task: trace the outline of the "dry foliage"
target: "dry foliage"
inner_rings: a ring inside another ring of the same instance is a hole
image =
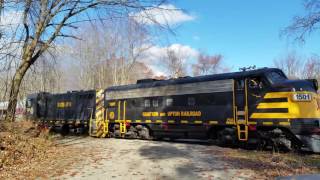
[[[215,74],[217,73],[226,71],[226,68],[221,65],[223,60],[223,56],[219,54],[217,55],[207,55],[202,53],[198,56],[197,63],[192,66],[193,74],[195,76],[204,75]]]
[[[290,52],[285,56],[274,60],[274,66],[277,68],[282,69],[289,79],[315,79],[320,80],[320,58],[318,55],[314,55],[307,57],[303,57],[299,56],[294,52]]]
[[[63,159],[66,157],[72,157],[73,149],[66,150],[65,148],[55,146],[54,140],[49,134],[48,129],[43,128],[39,128],[31,122],[25,121],[20,121],[22,122],[8,123],[2,126],[7,130],[0,133],[0,179],[33,179],[37,177],[48,178],[51,174],[56,173],[62,171],[59,165],[53,161],[59,159]],[[49,174],[48,169],[52,169]]]
[[[1,147],[0,156],[0,165],[1,171],[15,170],[17,165],[30,163],[33,159],[38,158],[43,158],[46,156],[46,152],[51,145],[51,141],[48,141],[46,137],[47,132],[42,132],[34,127],[34,125],[30,122],[21,122],[17,123],[8,123],[4,125],[6,130],[6,131],[0,133],[0,149]],[[0,173],[3,175],[6,173]]]
[[[233,163],[242,169],[253,169],[256,173],[256,178],[266,177],[271,178],[282,176],[289,176],[305,174],[311,174],[320,172],[320,157],[316,154],[312,155],[308,154],[302,155],[304,154],[286,153],[275,153],[255,151],[237,150],[224,151],[225,161],[230,161],[231,158]]]

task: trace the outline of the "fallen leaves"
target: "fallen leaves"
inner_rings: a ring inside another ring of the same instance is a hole
[[[46,178],[58,173],[63,173],[64,164],[61,160],[72,156],[72,155],[76,150],[69,148],[55,146],[54,140],[52,138],[53,136],[49,134],[49,130],[45,128],[38,128],[38,126],[28,121],[23,121],[6,124],[5,132],[0,132],[0,179],[33,179],[37,177]]]
[[[33,179],[37,178],[46,179],[53,177],[81,177],[85,175],[92,176],[96,171],[101,175],[113,173],[112,176],[118,177],[123,174],[116,174],[114,167],[122,168],[127,171],[128,175],[141,178],[145,177],[154,170],[142,171],[143,164],[149,163],[147,168],[159,170],[156,175],[159,179],[167,179],[160,173],[167,172],[175,172],[183,178],[187,172],[190,176],[198,176],[204,179],[213,179],[221,177],[229,178],[222,175],[230,174],[230,178],[239,178],[268,179],[279,176],[285,176],[320,172],[320,155],[307,155],[291,153],[274,153],[266,151],[258,151],[217,147],[192,144],[185,144],[169,143],[146,141],[111,139],[102,139],[83,137],[67,137],[57,140],[53,139],[49,133],[48,129],[38,129],[32,124],[24,123],[12,125],[11,131],[0,132],[0,179]],[[84,167],[89,167],[87,172],[83,172]],[[149,153],[140,153],[143,151],[147,151],[149,146]],[[165,165],[160,166],[161,162],[165,162]]]
[[[238,149],[229,149],[227,147],[225,152],[224,150],[224,162],[230,162],[233,166],[243,170],[247,169],[251,170],[256,171],[255,178],[260,178],[265,177],[269,178],[281,176],[288,176],[305,174],[320,173],[320,157],[317,155],[308,155],[293,153],[275,153],[264,151],[257,151]]]

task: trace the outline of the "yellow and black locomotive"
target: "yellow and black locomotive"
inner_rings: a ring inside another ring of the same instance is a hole
[[[239,72],[164,80],[157,80],[151,79],[139,80],[136,84],[112,87],[92,93],[96,103],[88,120],[89,132],[92,136],[105,137],[120,137],[149,139],[150,138],[168,138],[175,139],[179,138],[204,139],[212,140],[221,145],[240,144],[265,146],[274,145],[288,149],[307,149],[314,152],[320,152],[320,101],[317,93],[318,85],[316,80],[289,80],[281,70],[274,68],[261,69]]]

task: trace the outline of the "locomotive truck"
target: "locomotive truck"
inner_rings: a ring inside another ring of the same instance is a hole
[[[29,118],[36,119],[51,126],[61,126],[63,130],[68,131],[70,127],[82,128],[87,129],[91,136],[104,137],[155,139],[167,138],[176,139],[180,138],[187,139],[204,139],[213,141],[221,145],[247,145],[259,147],[270,146],[282,147],[288,150],[295,149],[304,149],[314,152],[320,153],[320,98],[317,93],[318,87],[317,81],[313,79],[299,80],[289,80],[280,69],[272,68],[263,68],[254,70],[193,77],[187,77],[165,80],[148,79],[138,80],[136,84],[109,87],[104,90],[77,91],[60,94],[39,93],[28,96],[26,105]]]

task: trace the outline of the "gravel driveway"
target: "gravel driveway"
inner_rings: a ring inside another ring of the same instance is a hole
[[[125,180],[148,179],[220,179],[246,179],[251,177],[255,173],[251,170],[242,168],[231,160],[224,156],[224,152],[231,149],[205,145],[198,143],[186,143],[176,142],[154,141],[133,140],[119,139],[102,139],[87,137],[83,138],[65,139],[60,142],[62,146],[71,146],[82,151],[81,157],[80,163],[75,163],[66,169],[62,176],[55,177],[58,179],[104,179],[121,179]]]

